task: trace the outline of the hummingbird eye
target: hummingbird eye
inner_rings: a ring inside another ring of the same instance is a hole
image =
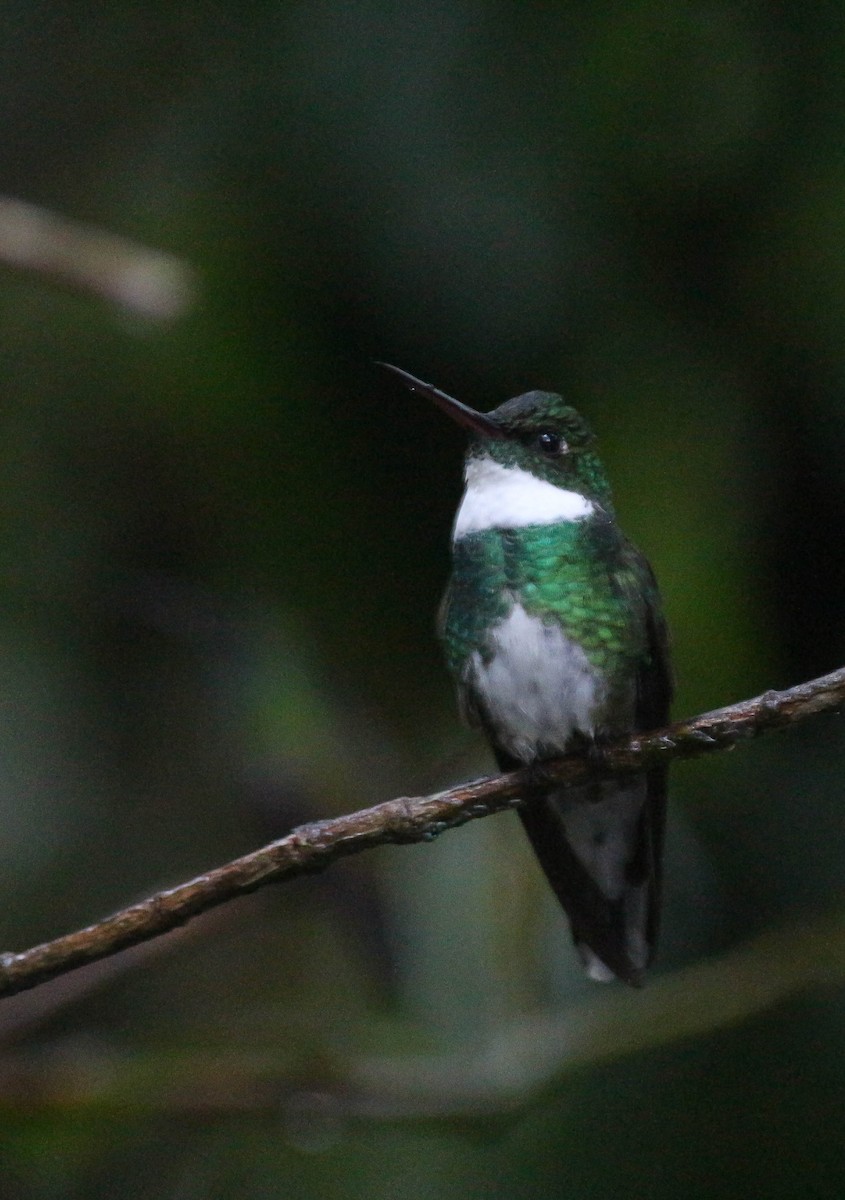
[[[548,457],[555,457],[566,451],[567,445],[564,439],[559,435],[550,431],[543,431],[537,435],[536,442],[539,449]]]

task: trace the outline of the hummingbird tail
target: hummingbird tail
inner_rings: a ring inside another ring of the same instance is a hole
[[[528,799],[519,812],[538,859],[569,918],[574,941],[590,978],[605,982],[617,977],[639,987],[655,950],[659,922],[662,848],[665,813],[666,771],[661,769],[636,778],[599,781],[581,788],[563,789]]]

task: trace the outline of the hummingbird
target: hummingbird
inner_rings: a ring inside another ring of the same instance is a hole
[[[621,532],[591,426],[559,394],[530,390],[483,414],[391,364],[381,363],[416,393],[429,399],[469,433],[463,492],[452,531],[452,572],[440,610],[438,629],[464,718],[485,733],[501,770],[530,766],[578,749],[593,753],[609,740],[666,724],[672,695],[668,637],[656,581],[649,562]],[[518,811],[536,855],[569,920],[574,941],[588,975],[597,981],[621,980],[639,987],[654,953],[659,925],[667,772],[663,767],[549,791],[529,788]]]

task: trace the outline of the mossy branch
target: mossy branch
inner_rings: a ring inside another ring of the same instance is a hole
[[[845,701],[845,672],[845,668],[784,691],[775,691],[656,730],[620,740],[591,756],[569,755],[534,768],[478,779],[432,795],[397,798],[351,814],[300,826],[284,837],[242,857],[128,907],[88,927],[25,950],[0,954],[0,996],[17,993],[164,933],[217,906],[272,883],[325,868],[337,859],[385,843],[412,843],[431,840],[444,831],[517,805],[529,782],[532,788],[582,784],[587,780],[637,772],[662,763],[691,758],[726,749],[764,733],[840,707]]]

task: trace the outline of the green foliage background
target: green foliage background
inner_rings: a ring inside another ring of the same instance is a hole
[[[626,530],[653,558],[673,628],[681,715],[804,679],[845,662],[845,348],[845,24],[841,4],[455,1],[425,5],[315,3],[71,4],[0,3],[0,189],[180,255],[201,273],[201,301],[186,319],[158,327],[8,270],[0,278],[0,789],[2,944],[17,948],[58,934],[310,820],[489,769],[484,747],[460,728],[432,632],[460,480],[461,440],[447,422],[376,372],[372,359],[393,361],[483,409],[532,386],[565,391],[598,427]],[[842,730],[834,718],[674,773],[664,951],[644,994],[588,986],[575,967],[564,927],[510,816],[476,823],[430,847],[385,849],[214,914],[174,938],[0,1005],[0,1191],[18,1197],[499,1197],[841,1196],[845,1069]]]

